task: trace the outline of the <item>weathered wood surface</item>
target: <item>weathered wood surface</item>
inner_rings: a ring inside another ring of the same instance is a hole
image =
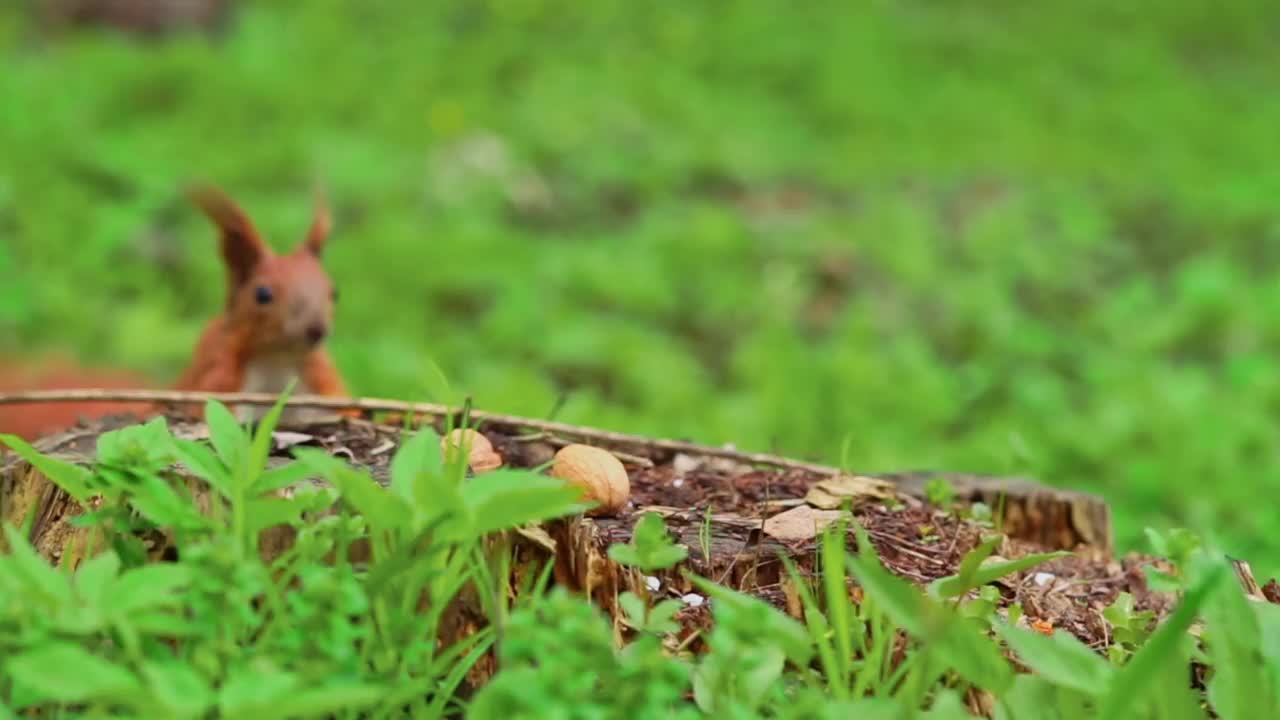
[[[1000,513],[1003,530],[1018,538],[1036,541],[1051,548],[1087,548],[1098,557],[1108,557],[1114,549],[1109,509],[1101,499],[1089,494],[1043,486],[1025,479],[991,477],[951,473],[912,472],[871,475],[893,481],[905,494],[923,500],[927,480],[943,475],[957,488],[960,502],[983,502]],[[469,417],[490,430],[521,440],[522,450],[518,455],[531,467],[548,460],[556,445],[575,440],[611,449],[623,460],[648,466],[676,464],[680,459],[727,463],[733,467],[764,467],[804,471],[821,478],[849,474],[845,470],[816,463],[769,454],[741,452],[731,448],[712,447],[681,440],[646,437],[563,423],[475,410]],[[334,398],[302,395],[291,398],[291,403],[332,410],[358,409],[367,413],[388,412],[432,419],[438,428],[448,419],[456,425],[461,421],[459,409],[432,403],[414,403],[374,398]],[[169,403],[193,394],[168,391],[66,390],[0,394],[0,403],[71,400],[126,400]],[[275,396],[259,393],[221,394],[223,402],[275,403]],[[539,446],[549,451],[539,456],[528,451]],[[528,442],[532,438],[544,438],[546,442]]]

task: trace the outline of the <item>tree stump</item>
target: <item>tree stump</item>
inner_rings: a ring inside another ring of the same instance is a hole
[[[612,517],[573,517],[511,534],[514,555],[512,588],[539,563],[553,562],[554,582],[587,596],[612,617],[619,637],[627,633],[616,598],[624,592],[683,599],[677,645],[698,653],[711,616],[682,569],[761,598],[799,618],[800,602],[780,559],[786,555],[804,576],[816,576],[817,523],[830,519],[832,508],[847,502],[889,570],[920,584],[955,573],[961,558],[994,528],[927,504],[925,487],[932,478],[946,478],[960,508],[980,501],[1002,512],[1005,541],[997,554],[1007,558],[1050,550],[1071,550],[1074,554],[1000,580],[1002,604],[1021,603],[1026,619],[1066,630],[1095,647],[1105,647],[1110,639],[1099,612],[1123,590],[1134,595],[1137,607],[1165,615],[1173,599],[1147,590],[1141,564],[1164,566],[1159,559],[1133,555],[1115,558],[1109,512],[1104,501],[1087,494],[1043,486],[1026,479],[935,473],[858,475],[801,461],[757,462],[762,457],[706,447],[640,438],[586,428],[559,426],[549,433],[548,424],[503,418],[480,428],[510,467],[536,468],[549,461],[557,448],[571,441],[597,444],[621,458],[632,482],[631,502]],[[58,564],[70,542],[80,546],[86,531],[69,524],[81,509],[37,469],[12,456],[0,466],[0,519],[18,526],[34,512],[29,538],[41,555]],[[384,485],[403,430],[368,420],[337,419],[277,429],[282,442],[269,462],[282,464],[290,458],[286,444],[317,446],[358,466]],[[689,548],[688,557],[676,568],[647,577],[608,558],[610,544],[629,542],[635,522],[646,512],[660,513],[675,541]],[[41,439],[34,444],[41,452],[75,463],[90,463],[99,434],[131,422],[131,418],[113,418]],[[291,528],[265,529],[260,546],[266,561],[285,551],[293,541]],[[485,621],[475,606],[458,608],[450,620],[455,632],[465,635]],[[175,419],[169,425],[176,435],[194,438],[207,435],[204,425]],[[172,469],[208,504],[196,482],[179,466]],[[165,538],[151,538],[154,558],[163,558]],[[493,667],[489,661],[470,680],[478,684]]]

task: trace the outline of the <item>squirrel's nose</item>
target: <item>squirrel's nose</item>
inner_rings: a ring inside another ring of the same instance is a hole
[[[324,339],[327,334],[327,329],[322,325],[314,324],[307,327],[305,332],[307,340],[314,345],[319,343]]]

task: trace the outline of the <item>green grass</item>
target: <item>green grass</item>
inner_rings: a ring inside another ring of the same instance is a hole
[[[509,578],[491,558],[509,552],[507,544],[485,542],[495,532],[581,512],[574,487],[530,471],[498,470],[464,481],[466,468],[459,456],[443,457],[439,436],[429,429],[408,437],[395,454],[389,489],[320,449],[298,450],[290,463],[266,469],[280,403],[250,434],[218,403],[205,406],[210,443],[174,437],[163,418],[102,435],[90,468],[40,455],[16,436],[0,435],[0,442],[32,462],[79,504],[86,533],[67,541],[62,565],[53,566],[38,554],[20,529],[4,525],[7,552],[0,556],[0,718],[32,708],[58,711],[58,717],[295,717],[363,710],[378,717],[443,717],[456,707],[455,692],[472,666],[494,643],[494,624],[464,636],[444,633],[446,612],[465,589],[493,619]],[[294,534],[289,549],[263,561],[262,530],[284,526]],[[140,534],[164,532],[175,562],[152,562]],[[167,473],[175,461],[192,470],[209,510],[202,511],[189,486]],[[316,475],[329,482],[331,489],[295,482]],[[366,542],[364,554],[349,551],[357,540]],[[341,497],[339,512],[324,514]],[[294,485],[287,497],[274,491]]]
[[[1280,305],[1280,169],[1272,149],[1280,117],[1273,4],[1248,0],[1226,7],[1199,1],[1129,11],[1107,3],[906,2],[794,4],[765,0],[701,3],[441,2],[317,3],[246,1],[234,33],[218,44],[190,38],[150,46],[102,35],[41,41],[12,2],[0,12],[0,350],[70,349],[86,360],[148,370],[162,383],[176,375],[223,288],[210,228],[180,200],[179,185],[196,176],[225,185],[281,248],[302,235],[313,179],[328,183],[338,223],[327,262],[343,292],[333,353],[358,394],[438,396],[440,373],[483,408],[542,416],[569,394],[559,419],[835,460],[866,470],[929,468],[1032,475],[1050,483],[1102,492],[1113,505],[1123,546],[1135,547],[1146,524],[1219,528],[1229,551],[1278,570],[1280,462],[1274,452]]]

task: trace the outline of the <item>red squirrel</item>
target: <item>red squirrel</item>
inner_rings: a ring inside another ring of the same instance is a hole
[[[346,395],[344,383],[322,342],[330,335],[337,292],[320,261],[332,222],[325,202],[317,202],[310,228],[301,243],[291,252],[280,256],[270,250],[246,214],[221,191],[207,186],[191,190],[188,197],[218,226],[220,250],[227,270],[228,285],[225,311],[208,324],[198,341],[192,362],[174,386],[178,390],[280,393],[296,378],[295,394]],[[240,416],[261,417],[266,408],[238,408]],[[292,420],[305,414],[289,411]]]
[[[302,242],[289,254],[276,254],[268,247],[246,214],[226,195],[213,187],[198,187],[188,191],[188,196],[218,228],[220,251],[226,267],[228,283],[225,310],[207,324],[198,341],[191,362],[172,388],[176,390],[220,392],[281,392],[296,378],[295,394],[346,396],[345,384],[323,345],[332,328],[336,291],[320,260],[332,224],[326,203],[317,201],[311,225]],[[132,413],[142,417],[160,411],[158,406],[102,402],[25,405],[0,405],[0,433],[13,433],[28,439],[75,425],[80,418],[94,418],[109,413]],[[146,385],[130,373],[79,368],[66,362],[34,368],[13,363],[0,363],[0,390],[90,388],[119,389]],[[260,418],[266,407],[239,406],[233,409],[241,420]],[[296,421],[309,416],[307,412],[290,408],[284,420]]]

